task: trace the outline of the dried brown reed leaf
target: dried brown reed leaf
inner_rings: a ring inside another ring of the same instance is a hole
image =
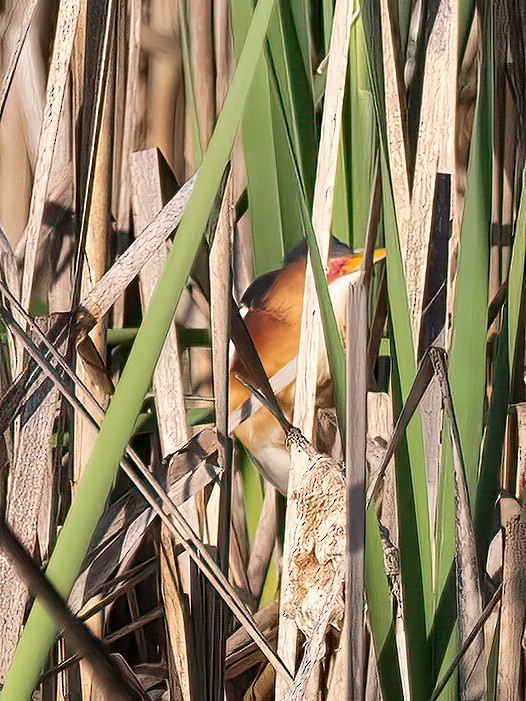
[[[171,693],[176,697],[190,700],[191,694],[190,674],[191,654],[186,632],[185,613],[181,598],[182,592],[189,593],[186,574],[180,582],[179,572],[188,570],[188,557],[183,555],[178,564],[173,552],[173,540],[166,527],[161,525],[161,575],[163,599],[165,606],[171,664],[174,670],[170,678]],[[163,457],[179,449],[186,441],[188,436],[184,400],[184,392],[175,324],[172,324],[154,373],[153,384],[161,445]],[[144,237],[147,224],[161,212],[163,206],[161,178],[162,166],[160,155],[155,148],[133,154],[131,165],[132,200],[136,231],[140,231],[137,241]],[[165,265],[168,253],[164,240],[141,269],[140,286],[143,308],[147,307],[157,281]],[[197,525],[194,501],[189,515],[191,524]]]
[[[122,295],[130,283],[152,256],[173,232],[181,220],[187,202],[195,181],[195,177],[185,183],[175,196],[166,204],[141,232],[141,236],[136,239],[117,260],[94,287],[92,291],[81,301],[80,307],[84,314],[85,325],[84,329],[88,330],[107,313],[116,300]]]
[[[522,693],[521,685],[524,649],[523,644],[524,627],[526,620],[526,524],[520,515],[515,515],[507,520],[504,525],[504,544],[503,589],[501,610],[496,701],[510,701],[521,698]]]
[[[411,196],[411,212],[408,224],[404,260],[405,276],[413,334],[414,349],[418,348],[427,269],[433,210],[427,203],[433,202],[437,173],[448,173],[454,180],[455,172],[455,118],[456,96],[450,85],[455,83],[457,67],[457,39],[456,4],[446,0],[440,4],[426,48],[425,70],[413,185]]]
[[[10,32],[9,28],[4,31],[4,38],[8,38],[8,49],[10,49],[9,58],[6,65],[3,78],[0,87],[0,119],[3,114],[5,104],[22,49],[32,22],[35,9],[37,4],[37,0],[30,0],[22,6],[22,3],[15,3],[16,11],[16,31]],[[12,33],[12,37],[8,36]]]
[[[55,495],[54,490],[52,432],[60,406],[60,394],[47,379],[26,398],[20,417],[20,430],[15,459],[9,476],[7,497],[6,520],[26,549],[33,553],[36,547],[37,539],[42,556],[47,556],[54,520]],[[0,608],[2,615],[0,622],[0,679],[3,679],[10,664],[23,622],[25,608],[29,594],[27,587],[3,555],[0,559]],[[53,321],[48,318],[39,321],[43,330],[47,330]]]
[[[28,309],[33,282],[37,252],[48,186],[64,97],[66,88],[76,26],[80,8],[80,0],[61,0],[60,4],[52,58],[48,79],[37,162],[35,171],[29,218],[24,234],[25,242],[24,268],[22,280],[21,301],[23,307]]]
[[[213,42],[212,30],[213,24],[213,7],[211,2],[203,2],[199,0],[190,0],[187,11],[191,17],[189,28],[191,62],[193,83],[199,127],[199,135],[202,148],[206,149],[213,127],[215,116],[215,80]]]
[[[244,629],[240,627],[230,635],[227,642],[226,677],[230,680],[234,679],[256,665],[260,665],[265,659],[258,648]],[[270,644],[274,646],[277,641],[278,605],[277,601],[272,601],[254,614],[254,619],[261,631]]]
[[[393,197],[401,249],[404,260],[407,243],[407,231],[410,215],[410,192],[404,132],[404,116],[402,112],[402,102],[399,90],[400,84],[397,68],[396,54],[393,39],[392,20],[388,0],[381,0],[380,7],[382,42],[382,52],[383,66],[388,154],[392,177]]]

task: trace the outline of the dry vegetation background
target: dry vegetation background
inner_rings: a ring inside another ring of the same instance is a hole
[[[526,465],[524,264],[526,251],[526,215],[523,186],[526,115],[526,14],[520,0],[363,0],[132,0],[5,0],[0,3],[0,293],[1,344],[0,391],[0,676],[2,701],[81,699],[237,700],[470,701],[525,699],[526,529],[522,504]],[[252,461],[228,434],[239,418],[228,412],[228,351],[230,338],[243,349],[267,404],[274,398],[261,376],[235,303],[255,276],[276,268],[302,235],[307,238],[313,268],[306,285],[293,424],[302,434],[287,429],[291,451],[291,484],[288,501],[261,479]],[[346,351],[333,319],[323,268],[331,231],[350,246],[365,249],[363,274],[350,290]],[[314,365],[320,342],[329,350],[336,408],[316,414]],[[29,592],[43,594],[38,570],[46,569],[60,596],[52,604],[53,617]],[[387,262],[371,272],[373,246],[386,245]],[[60,609],[65,599],[76,619]]]

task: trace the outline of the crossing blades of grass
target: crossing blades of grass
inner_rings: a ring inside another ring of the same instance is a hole
[[[184,216],[165,268],[157,284],[120,381],[79,484],[77,492],[49,562],[47,574],[62,595],[69,593],[114,480],[119,460],[133,431],[134,424],[152,377],[154,368],[164,343],[164,339],[187,279],[233,144],[242,112],[261,52],[275,0],[262,0],[256,8],[236,70]],[[12,665],[6,677],[2,697],[3,701],[24,701],[30,697],[57,629],[56,624],[42,604],[35,602],[18,645]]]

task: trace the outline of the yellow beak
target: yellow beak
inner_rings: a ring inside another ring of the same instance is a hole
[[[360,250],[353,253],[344,264],[341,270],[344,275],[359,271],[363,261],[364,251]],[[386,249],[382,248],[377,248],[373,254],[373,263],[379,262],[385,258],[387,254]]]

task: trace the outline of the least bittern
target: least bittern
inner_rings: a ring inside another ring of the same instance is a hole
[[[267,273],[256,279],[246,291],[241,301],[246,308],[245,322],[266,373],[269,379],[298,355],[307,254],[306,242],[302,241],[287,256],[281,269]],[[263,407],[257,410],[237,427],[235,434],[257,462],[263,475],[285,495],[287,491],[290,458],[285,443],[285,435],[280,425],[267,408]],[[332,236],[326,272],[330,295],[341,332],[345,339],[346,311],[346,297],[349,284],[359,273],[363,259],[363,252],[354,252]],[[230,368],[230,411],[238,408],[250,395],[250,391],[237,377],[246,378],[242,363],[237,353],[233,356]],[[317,375],[317,408],[331,406],[332,394],[328,364],[323,351],[318,364]],[[276,395],[285,416],[292,421],[295,384],[294,380]],[[374,253],[374,263],[385,258],[385,249],[377,249]]]

